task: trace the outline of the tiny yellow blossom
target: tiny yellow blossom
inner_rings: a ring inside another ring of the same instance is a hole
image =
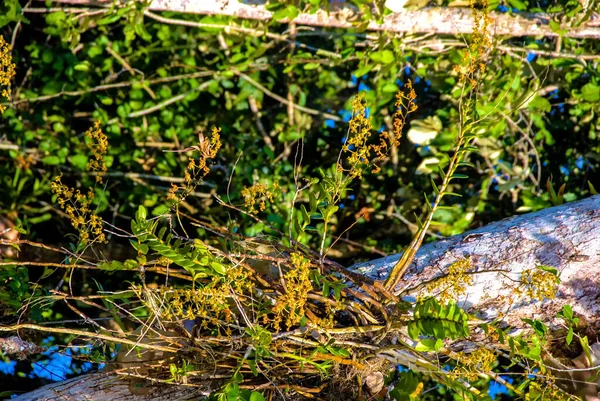
[[[11,81],[15,75],[15,65],[12,61],[11,49],[4,39],[4,37],[0,35],[0,87],[5,86],[8,88],[2,88],[0,98],[4,98],[10,101],[11,99],[10,91]],[[6,108],[0,104],[0,113],[4,112]]]

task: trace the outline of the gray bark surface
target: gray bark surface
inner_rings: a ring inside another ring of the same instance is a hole
[[[21,401],[48,401],[52,400],[71,401],[138,401],[145,400],[170,401],[199,399],[203,396],[197,388],[178,385],[148,386],[149,392],[145,395],[132,395],[129,389],[129,382],[121,376],[102,372],[79,376],[62,382],[52,383],[13,399]]]
[[[422,288],[420,284],[444,273],[451,264],[461,258],[470,257],[473,268],[473,284],[467,288],[467,293],[459,298],[459,302],[468,312],[475,313],[482,319],[491,320],[501,315],[506,324],[518,328],[522,326],[521,317],[535,318],[551,324],[558,324],[555,314],[566,304],[570,304],[575,312],[596,326],[600,315],[600,194],[582,200],[532,213],[512,217],[460,235],[423,245],[418,252],[412,265],[395,291],[409,297],[419,295],[435,295]],[[522,273],[525,269],[533,269],[541,265],[553,267],[559,270],[560,282],[556,299],[535,300],[514,296]],[[391,256],[352,266],[352,270],[376,280],[383,280],[402,254]]]

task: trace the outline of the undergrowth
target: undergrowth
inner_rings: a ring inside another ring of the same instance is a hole
[[[362,400],[385,391],[384,376],[396,383],[389,395],[399,400],[417,400],[429,378],[473,399],[479,392],[469,383],[485,375],[510,387],[494,371],[500,349],[482,347],[471,353],[454,353],[446,346],[453,341],[470,338],[478,321],[455,303],[470,281],[469,273],[474,269],[468,258],[458,260],[444,274],[427,284],[427,292],[438,295],[409,301],[399,298],[397,288],[425,238],[444,197],[453,196],[449,183],[465,177],[456,170],[472,166],[464,161],[467,154],[478,150],[472,146],[483,118],[475,111],[475,98],[485,73],[485,60],[492,46],[487,32],[490,21],[486,3],[474,9],[477,22],[471,45],[464,50],[462,62],[455,70],[462,93],[459,108],[461,121],[453,152],[445,158],[445,170],[440,169],[441,182],[431,181],[433,192],[423,200],[429,212],[402,257],[383,283],[355,273],[326,257],[338,238],[333,236],[341,201],[347,197],[354,183],[368,174],[377,174],[399,142],[410,114],[417,110],[416,95],[409,79],[396,97],[392,132],[374,133],[365,96],[359,94],[351,100],[352,117],[336,163],[319,170],[320,177],[301,177],[301,163],[295,166],[297,188],[287,208],[287,232],[281,232],[260,217],[267,204],[281,202],[281,188],[258,181],[244,189],[239,200],[218,201],[234,215],[242,214],[262,223],[269,236],[246,237],[183,212],[180,207],[206,176],[221,146],[220,128],[214,127],[209,138],[199,133],[197,146],[179,150],[190,156],[181,185],[173,184],[168,194],[169,212],[152,218],[141,204],[128,230],[110,227],[111,233],[126,237],[135,251],[135,257],[119,261],[88,253],[95,245],[106,242],[107,226],[94,210],[96,187],[84,189],[69,187],[57,176],[51,187],[57,202],[77,232],[78,239],[61,267],[69,271],[89,269],[108,274],[133,273],[135,278],[117,290],[105,291],[100,284],[94,296],[77,297],[75,293],[55,292],[34,302],[62,301],[82,317],[88,316],[73,300],[95,306],[114,321],[113,327],[94,324],[95,331],[71,331],[87,338],[97,338],[123,346],[114,369],[122,375],[148,379],[131,389],[138,394],[150,391],[153,383],[180,383],[205,389],[207,381],[212,383],[212,399],[260,401],[264,396],[284,399],[346,396]],[[98,187],[103,184],[107,168],[104,159],[109,144],[98,122],[86,134],[91,157],[86,170],[95,176]],[[549,268],[524,273],[520,288],[528,298],[555,296],[556,274]],[[541,342],[522,338],[510,344],[515,357],[525,356],[544,366],[536,352]],[[15,69],[7,59],[4,42],[0,42],[1,58],[4,68],[0,85],[7,85]],[[152,363],[129,348],[160,351],[168,364]],[[485,323],[478,327],[502,343],[503,330]],[[132,324],[143,328],[133,341],[126,333]],[[414,371],[389,375],[397,364],[408,366]],[[204,239],[187,233],[193,228],[209,234]],[[446,363],[455,366],[450,375],[443,370]],[[517,395],[525,395],[524,389],[511,388]],[[138,362],[133,366],[124,365],[123,360]],[[551,387],[555,397],[562,397],[555,387]]]

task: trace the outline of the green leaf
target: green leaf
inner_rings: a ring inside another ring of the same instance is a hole
[[[240,392],[239,385],[236,383],[228,383],[225,387],[225,389],[223,390],[227,397],[227,401],[238,401],[240,398]]]
[[[283,8],[285,9],[281,9],[273,13],[272,20],[275,21],[279,21],[288,18],[289,14],[289,12],[287,8]]]
[[[151,214],[154,216],[160,216],[166,214],[169,210],[169,209],[166,205],[162,204],[157,206],[152,210]]]
[[[99,25],[106,25],[111,24],[115,22],[120,19],[120,16],[115,14],[110,14],[112,15],[109,15],[96,21],[96,24]]]
[[[226,273],[226,268],[223,264],[216,262],[211,262],[210,265],[212,269],[216,272],[221,275],[225,275]]]
[[[4,0],[3,5],[0,5],[0,28],[12,22],[21,21],[25,23],[29,23],[29,20],[22,15],[21,7],[18,0]]]
[[[573,339],[574,332],[572,327],[569,327],[569,330],[566,337],[566,344],[569,345],[570,345]]]
[[[344,348],[338,347],[329,347],[327,348],[332,355],[344,357],[350,357],[350,354],[348,350]]]
[[[50,213],[46,213],[40,216],[34,217],[28,219],[28,223],[33,224],[38,224],[49,220],[53,217],[52,216]]]
[[[533,99],[529,104],[529,108],[532,110],[539,110],[545,113],[547,113],[551,111],[551,104],[546,98],[536,95],[535,95]]]
[[[339,209],[339,207],[334,205],[329,205],[325,210],[323,214],[325,220],[329,220],[333,214],[334,215]]]
[[[104,262],[100,264],[100,269],[105,270],[111,271],[120,270],[125,270],[123,263],[114,260],[110,262]]]
[[[519,11],[522,11],[527,9],[527,7],[526,3],[520,0],[507,0],[509,5],[513,8],[515,8]]]
[[[87,155],[82,154],[73,155],[70,159],[71,164],[75,167],[81,171],[85,171],[89,159]]]
[[[358,77],[362,77],[370,72],[375,66],[375,64],[366,64],[364,65],[356,70],[355,69],[354,75]]]
[[[385,84],[381,90],[385,93],[395,93],[398,91],[398,87],[396,84],[392,83],[387,83],[389,84]]]
[[[313,214],[317,211],[317,200],[316,195],[312,192],[310,192],[309,195],[309,199],[310,213]]]
[[[569,304],[566,304],[563,306],[562,313],[566,319],[571,320],[574,316],[572,308]]]
[[[288,17],[290,21],[294,20],[299,14],[299,12],[298,8],[293,5],[288,5],[287,9]]]
[[[309,214],[304,205],[303,203],[300,208],[301,210],[304,223],[304,227],[305,227],[310,223],[311,219]]]
[[[410,322],[409,322],[407,326],[408,334],[409,335],[411,339],[416,340],[419,336],[421,333],[421,332],[416,323],[417,322],[412,321]]]
[[[586,102],[596,103],[600,102],[600,86],[598,86],[592,83],[588,83],[581,88],[581,93],[583,100],[588,101]]]
[[[543,265],[539,265],[535,267],[537,268],[550,273],[557,277],[558,277],[558,269],[550,266]]]
[[[439,190],[433,178],[433,176],[430,176],[430,178],[431,184],[435,194],[439,194]]]
[[[394,53],[392,51],[388,50],[385,50],[381,51],[372,53],[369,55],[371,59],[375,62],[379,63],[386,64],[392,63],[395,59]]]
[[[435,351],[436,345],[438,341],[441,341],[438,339],[423,339],[423,340],[417,343],[414,349],[420,352],[426,352]]]
[[[318,63],[308,63],[304,65],[304,70],[312,70],[316,69],[321,65]]]
[[[145,221],[147,217],[147,211],[145,207],[141,205],[138,208],[136,215],[136,220],[139,222],[145,222]]]
[[[87,62],[83,62],[83,63],[76,64],[73,68],[77,71],[88,72],[90,69],[90,67],[88,63]]]
[[[128,259],[123,264],[126,269],[131,270],[137,269],[139,265],[137,260]]]
[[[44,157],[42,160],[43,163],[49,165],[56,165],[60,164],[60,158],[57,156],[46,156],[48,157]]]
[[[498,340],[500,344],[504,344],[506,339],[504,332],[505,331],[499,330],[496,331],[498,335]]]
[[[564,31],[561,27],[561,23],[553,19],[552,18],[549,22],[549,26],[552,31],[557,34],[561,35]]]
[[[249,401],[265,401],[265,399],[263,395],[259,392],[255,391],[253,391],[250,396],[250,397]]]

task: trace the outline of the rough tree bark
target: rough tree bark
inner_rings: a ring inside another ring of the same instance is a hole
[[[121,377],[108,373],[96,373],[84,375],[61,382],[50,384],[15,398],[14,400],[25,401],[47,401],[51,400],[72,401],[139,401],[144,400],[167,401],[200,399],[205,393],[196,388],[178,385],[174,386],[167,385],[150,387],[149,393],[143,396],[133,395],[129,389],[129,382]]]
[[[592,324],[598,322],[600,313],[600,194],[586,199],[528,214],[515,216],[466,233],[424,245],[417,254],[412,266],[395,292],[407,295],[433,295],[420,285],[445,272],[448,266],[460,258],[469,257],[473,268],[473,283],[468,287],[465,295],[459,297],[459,302],[468,312],[475,313],[482,319],[491,320],[501,315],[505,324],[517,328],[522,326],[521,317],[536,318],[552,325],[559,323],[554,315],[566,304],[572,305],[575,312]],[[558,269],[561,281],[555,299],[542,301],[515,297],[515,289],[521,285],[520,280],[522,272],[543,265]],[[398,254],[350,267],[354,270],[375,279],[383,280],[402,254]]]
[[[470,8],[454,7],[437,7],[411,11],[396,12],[385,17],[383,23],[370,22],[366,29],[373,31],[416,33],[430,33],[456,35],[472,33],[475,22]],[[252,5],[242,4],[235,0],[204,0],[200,1],[178,0],[153,0],[148,9],[155,11],[173,11],[187,13],[234,16],[239,18],[259,20],[270,20],[273,14],[262,5]],[[539,13],[516,13],[511,15],[507,13],[490,12],[492,22],[489,26],[489,33],[493,35],[516,37],[521,36],[559,36],[552,31],[549,24],[554,15]],[[324,11],[313,14],[301,14],[293,21],[300,25],[321,26],[333,28],[352,28],[352,21],[356,19],[356,12],[348,2],[344,2],[342,7],[328,13]],[[594,13],[589,20],[577,27],[568,29],[564,36],[582,38],[600,38],[600,16]],[[109,7],[114,0],[53,0],[58,3]]]
[[[515,331],[524,330],[523,317],[540,319],[552,327],[557,325],[556,312],[569,303],[580,317],[586,319],[590,327],[598,329],[600,318],[600,194],[583,200],[503,220],[467,233],[424,245],[417,254],[414,262],[395,292],[410,297],[428,292],[422,284],[434,277],[445,273],[449,265],[460,258],[470,257],[473,268],[472,275],[473,281],[459,301],[464,307],[484,320],[492,320],[501,314],[503,324],[512,327]],[[34,400],[178,400],[200,397],[204,393],[196,388],[182,386],[152,387],[150,393],[144,396],[134,396],[129,392],[127,381],[107,372],[86,375],[59,383],[51,384],[16,398],[17,401]],[[551,266],[558,269],[561,278],[556,298],[541,301],[515,296],[515,289],[524,270],[535,269],[540,265]],[[395,255],[357,265],[350,268],[374,279],[384,279],[401,255]]]

